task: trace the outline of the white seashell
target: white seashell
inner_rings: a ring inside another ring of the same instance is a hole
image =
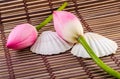
[[[31,48],[30,50],[35,53],[40,54],[47,55],[58,54],[62,52],[66,52],[65,51],[70,49],[73,45],[69,44],[65,41],[58,35],[56,34],[58,33],[50,31],[46,31],[42,33],[40,37],[39,36],[37,40]]]
[[[89,33],[85,33],[85,35],[84,35],[86,40],[97,56],[100,57],[109,55],[113,53],[116,53],[116,51],[118,47],[116,42],[109,39],[103,36],[96,34],[97,33],[87,32]],[[86,58],[90,58],[89,54],[87,52],[80,43],[78,44],[77,44],[72,48],[71,53],[76,56]]]

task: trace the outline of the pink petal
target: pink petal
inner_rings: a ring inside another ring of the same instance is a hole
[[[36,28],[31,25],[27,23],[25,24],[17,25],[11,32],[8,37],[7,44],[5,45],[9,48],[14,49],[21,49],[31,46],[35,41],[37,37],[37,30],[35,29]]]
[[[74,19],[74,18],[77,19],[76,16],[68,12],[64,11],[54,11],[53,15],[54,19],[54,26],[57,32],[62,36],[61,32],[62,30],[65,26],[64,25],[68,22]]]
[[[73,14],[69,12],[65,11],[54,11],[53,16],[54,26],[57,33],[64,39],[69,42],[75,43],[77,38],[81,35],[83,34],[83,30],[82,25],[78,18]]]

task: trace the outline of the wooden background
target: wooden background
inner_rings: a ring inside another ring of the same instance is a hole
[[[36,25],[38,24],[51,14],[53,10],[55,10],[65,1],[67,1],[69,4],[67,8],[65,10],[73,13],[78,16],[78,17],[83,23],[85,32],[92,31],[98,33],[107,37],[117,42],[119,47],[116,54],[100,58],[108,65],[116,70],[120,71],[120,0],[9,0],[10,1],[2,0],[4,1],[0,1],[0,79],[115,79],[109,75],[101,69],[90,59],[88,59],[78,58],[74,56],[68,51],[62,54],[55,55],[49,56],[36,55],[29,51],[29,48],[19,51],[12,50],[5,47],[6,40],[10,32],[16,25],[28,22],[35,26]],[[39,35],[42,31],[49,30],[53,30],[53,23],[50,23],[40,30]]]

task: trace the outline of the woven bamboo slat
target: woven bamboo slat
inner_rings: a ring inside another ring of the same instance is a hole
[[[116,54],[100,58],[104,61],[104,62],[114,69],[120,72],[120,0],[7,0],[0,0],[0,79],[115,79],[115,78],[109,75],[101,69],[90,59],[79,58],[74,56],[70,53],[70,50],[61,54],[49,56],[46,56],[34,54],[27,48],[23,50],[19,51],[17,51],[10,49],[6,49],[5,45],[8,35],[10,32],[16,25],[28,22],[35,26],[36,25],[43,21],[49,15],[60,6],[63,2],[67,1],[69,4],[65,10],[74,13],[83,23],[85,32],[89,32],[92,31],[98,33],[107,37],[117,42],[119,47]],[[54,30],[52,22],[43,27],[39,32],[39,34],[44,31],[47,30]]]

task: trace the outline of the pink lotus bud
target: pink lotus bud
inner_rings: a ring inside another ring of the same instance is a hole
[[[64,39],[69,42],[74,43],[76,43],[78,38],[79,38],[80,35],[83,35],[83,30],[82,25],[78,18],[73,14],[69,12],[65,11],[54,11],[53,16],[54,25],[55,29],[58,34],[59,35]]]
[[[25,24],[17,25],[11,32],[8,37],[8,38],[6,46],[9,48],[14,49],[16,50],[25,48],[30,46],[36,41],[37,35],[37,30],[35,29],[36,28],[31,25],[27,23]]]

